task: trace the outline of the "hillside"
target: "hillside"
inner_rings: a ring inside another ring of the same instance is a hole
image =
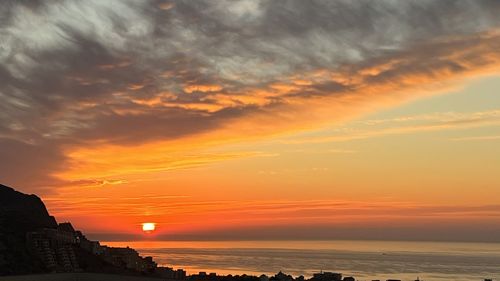
[[[57,228],[57,223],[54,217],[50,216],[44,204],[40,198],[35,195],[28,195],[24,194],[4,185],[0,185],[0,275],[11,274],[31,273],[43,271],[43,267],[37,258],[28,251],[26,244],[26,233],[32,231],[42,228]]]

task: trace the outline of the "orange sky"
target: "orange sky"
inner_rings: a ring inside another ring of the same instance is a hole
[[[304,235],[299,229],[318,229],[317,234],[329,229],[329,236],[344,238],[359,237],[359,233],[383,229],[402,228],[404,233],[414,229],[423,233],[414,239],[443,239],[438,235],[444,225],[451,232],[468,225],[487,229],[498,225],[500,213],[497,170],[500,166],[500,147],[497,141],[500,134],[500,100],[495,91],[500,84],[497,76],[476,79],[457,90],[449,90],[446,94],[409,102],[348,121],[336,122],[310,130],[288,131],[288,126],[283,133],[257,136],[244,140],[230,136],[218,139],[224,132],[173,142],[153,142],[138,146],[112,146],[80,147],[67,153],[74,164],[56,175],[79,184],[59,188],[59,193],[48,195],[45,199],[50,209],[62,220],[69,220],[91,233],[115,233],[118,239],[142,238],[175,239],[193,237],[197,239],[240,238],[326,238],[321,234]],[[154,234],[142,235],[140,225],[144,222],[155,222],[159,226]],[[475,235],[476,239],[491,240],[491,235]],[[275,227],[292,230],[277,235]],[[84,178],[97,178],[92,182],[84,182]],[[445,109],[433,110],[445,104]],[[339,227],[343,231],[330,231]]]
[[[58,3],[35,6],[19,3],[11,11],[26,16],[13,18],[0,32],[6,40],[1,46],[11,55],[2,57],[0,97],[5,101],[0,116],[0,175],[5,183],[25,192],[39,194],[59,221],[70,221],[83,232],[110,239],[322,239],[331,238],[457,240],[493,241],[500,230],[500,99],[496,90],[500,87],[500,36],[495,4],[467,2],[466,6],[444,7],[438,3],[425,3],[416,11],[417,2],[399,3],[328,4],[319,2],[306,8],[295,2],[277,8],[270,2],[236,1],[227,5],[160,2],[133,3],[112,1],[107,3]],[[154,233],[144,234],[141,227],[146,221],[158,224]],[[456,233],[464,228],[489,230],[481,233],[472,230]],[[337,12],[349,13],[350,17],[338,17]]]

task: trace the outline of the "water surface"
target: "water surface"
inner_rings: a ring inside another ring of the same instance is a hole
[[[360,280],[398,278],[404,280],[415,280],[418,276],[422,280],[464,280],[483,280],[489,277],[500,281],[500,243],[465,243],[366,241],[137,241],[133,242],[106,242],[102,243],[111,246],[129,246],[136,249],[144,256],[152,256],[161,265],[186,269],[189,274],[203,271],[221,274],[274,274],[280,270],[295,276],[302,275],[309,277],[314,273],[322,270],[340,272],[347,276],[353,276]]]

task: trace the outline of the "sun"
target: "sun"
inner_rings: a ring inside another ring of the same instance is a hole
[[[147,233],[153,232],[155,230],[156,226],[156,224],[154,223],[142,223],[142,230]]]

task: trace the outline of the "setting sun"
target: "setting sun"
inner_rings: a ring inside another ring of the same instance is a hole
[[[154,231],[156,227],[155,223],[143,223],[142,226],[142,230],[145,232],[150,232]]]
[[[67,279],[108,280],[233,281],[334,281],[365,280],[500,281],[500,0],[377,0],[246,0],[40,1],[0,0],[0,280],[40,280]]]

